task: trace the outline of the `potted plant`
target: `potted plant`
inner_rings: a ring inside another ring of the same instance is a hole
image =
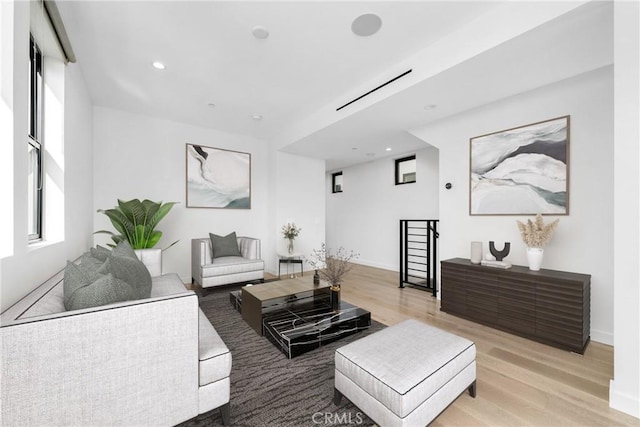
[[[527,256],[530,270],[536,271],[540,270],[544,252],[544,247],[551,239],[555,229],[559,222],[559,218],[550,223],[545,225],[541,214],[537,213],[535,221],[528,219],[526,223],[516,221],[521,234],[522,239],[527,246]]]
[[[323,242],[319,250],[314,249],[311,254],[306,260],[319,274],[321,278],[330,284],[331,296],[331,306],[334,311],[339,311],[340,307],[340,294],[341,286],[347,273],[353,268],[351,261],[360,255],[352,251],[347,252],[342,246],[335,252],[327,248]]]
[[[106,230],[100,230],[95,232],[95,234],[102,233],[110,235],[114,243],[107,245],[113,247],[123,240],[128,241],[133,249],[137,250],[153,248],[158,242],[162,236],[162,232],[155,229],[158,224],[168,213],[177,202],[154,202],[146,199],[142,201],[136,199],[125,201],[118,199],[118,205],[111,209],[104,210],[100,209],[97,212],[105,214],[110,220],[116,230],[119,234]],[[178,241],[175,241],[166,248],[173,246]]]

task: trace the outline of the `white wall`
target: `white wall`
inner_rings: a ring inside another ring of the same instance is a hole
[[[191,238],[208,237],[210,232],[221,235],[232,233],[259,238],[267,248],[273,235],[268,228],[268,145],[263,141],[162,119],[154,118],[96,106],[94,110],[94,210],[115,207],[118,198],[125,200],[136,198],[168,202],[179,202],[160,223],[157,229],[164,233],[157,247],[165,247],[175,240],[180,240],[177,244],[163,253],[163,272],[177,272],[185,282],[191,282]],[[251,209],[222,209],[186,208],[185,196],[186,186],[186,143],[251,153]],[[106,215],[95,212],[95,230],[114,230]],[[95,237],[95,243],[104,244],[110,241],[107,235],[100,234]]]
[[[289,222],[293,222],[302,229],[294,244],[294,252],[308,256],[312,250],[320,247],[321,243],[325,241],[325,199],[324,188],[325,164],[324,160],[308,158],[281,152],[274,152],[273,160],[269,167],[275,172],[276,185],[273,199],[275,202],[273,206],[275,221],[272,226],[274,241],[274,245],[270,250],[270,255],[279,252],[286,252],[288,241],[282,234],[282,227]],[[264,258],[269,261],[269,269],[277,273],[277,259]],[[305,269],[311,268],[305,264]]]
[[[469,138],[564,115],[571,115],[570,144],[570,216],[560,216],[559,226],[551,242],[545,249],[544,268],[591,274],[591,339],[612,345],[613,338],[613,67],[607,67],[586,74],[473,110],[415,130],[412,133],[440,149],[440,259],[470,256],[470,241],[484,241],[486,252],[489,240],[495,240],[499,248],[504,241],[511,241],[511,252],[507,260],[514,264],[527,265],[525,246],[520,237],[515,221],[524,217],[508,216],[469,216]],[[444,189],[445,182],[452,182],[452,190]],[[547,221],[555,218],[546,216]]]
[[[0,141],[7,141],[0,145],[0,180],[2,192],[3,208],[0,213],[0,258],[12,254],[13,250],[13,144],[7,142],[13,140],[14,133],[13,128],[13,71],[14,63],[13,58],[14,28],[13,21],[14,15],[12,2],[2,1],[0,5]]]
[[[438,150],[425,144],[426,148],[416,152],[416,183],[400,185],[395,185],[395,163],[393,158],[386,158],[342,169],[343,173],[343,193],[331,193],[332,171],[326,174],[325,188],[327,203],[327,245],[334,249],[341,247],[360,253],[357,263],[397,271],[399,259],[399,219],[438,219]],[[414,153],[405,153],[394,157],[400,158]]]
[[[75,258],[90,246],[92,229],[92,111],[90,99],[78,65],[70,64],[65,68],[64,94],[58,94],[59,99],[64,98],[64,137],[61,145],[57,146],[51,160],[57,163],[44,164],[51,179],[46,183],[57,188],[45,188],[45,192],[50,190],[62,197],[63,203],[54,210],[52,206],[44,206],[50,211],[46,214],[55,217],[61,210],[66,213],[63,220],[63,233],[59,233],[60,226],[55,230],[45,230],[45,241],[31,246],[27,241],[27,161],[26,138],[27,132],[28,67],[27,54],[29,35],[29,2],[14,2],[14,37],[13,102],[10,106],[13,116],[14,135],[13,168],[14,173],[13,194],[14,223],[12,229],[14,242],[12,254],[1,260],[1,309],[6,309],[41,283],[63,268],[66,260]],[[47,236],[55,236],[53,240]]]
[[[639,171],[640,151],[638,144],[640,137],[640,38],[640,5],[636,2],[615,2],[614,7],[615,117],[614,176],[614,294],[614,377],[610,385],[610,406],[640,419],[640,262],[639,228],[640,208],[640,175]]]

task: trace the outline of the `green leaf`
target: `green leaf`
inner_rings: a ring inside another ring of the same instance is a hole
[[[175,241],[165,248],[162,249],[162,251],[164,251],[168,249],[173,246],[179,242],[179,240],[177,240]]]
[[[147,241],[147,248],[151,248],[155,246],[158,242],[162,236],[162,232],[160,231],[153,231],[149,237]]]
[[[118,198],[118,206],[121,211],[129,220],[133,225],[135,227],[140,224],[144,224],[144,212],[141,203],[138,199],[134,199],[127,201],[123,201]]]
[[[108,234],[112,237],[111,238],[115,244],[107,243],[107,246],[114,247],[121,241],[125,238],[121,235],[117,235],[110,231],[104,230],[100,230],[93,233],[96,234]]]
[[[157,213],[161,206],[162,202],[158,203],[145,199],[141,205],[144,212],[144,223],[146,228],[145,237],[147,239],[149,238],[154,229],[157,224],[152,224],[152,219]]]
[[[140,224],[135,227],[135,232],[134,234],[135,242],[131,244],[134,249],[143,249],[148,247],[147,242],[145,236],[145,226]]]
[[[105,211],[98,211],[105,214],[111,221],[115,229],[129,240],[134,232],[134,227],[132,223],[120,210],[116,209],[109,209]]]
[[[151,229],[155,229],[156,225],[164,218],[175,204],[178,204],[175,202],[169,202],[162,204],[156,213],[154,214],[149,223],[149,227],[151,227]]]
[[[115,235],[113,232],[106,230],[98,230],[100,231],[96,231],[92,234],[108,234],[112,236],[116,236]]]

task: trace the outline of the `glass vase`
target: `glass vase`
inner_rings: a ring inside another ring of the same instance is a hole
[[[289,254],[293,254],[294,252],[294,240],[293,238],[289,238],[288,248],[288,252]]]
[[[313,283],[316,287],[317,286],[320,284],[320,277],[317,269],[316,268],[313,278]]]

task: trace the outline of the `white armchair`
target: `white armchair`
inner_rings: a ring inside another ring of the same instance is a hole
[[[261,258],[261,249],[260,240],[256,238],[237,236],[238,247],[242,256],[226,256],[213,258],[210,238],[200,238],[192,239],[192,282],[204,288],[242,282],[260,281],[264,283],[264,262]]]

